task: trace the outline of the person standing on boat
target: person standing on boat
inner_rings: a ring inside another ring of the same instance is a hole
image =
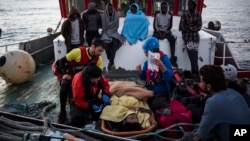
[[[157,57],[152,57],[151,59],[146,61],[143,66],[143,68],[141,71],[141,65],[136,66],[136,71],[138,72],[140,80],[146,80],[146,84],[145,86],[148,90],[152,90],[154,94],[154,96],[148,100],[149,105],[153,112],[154,112],[158,109],[163,108],[168,101],[169,99],[170,82],[173,80],[173,75],[172,66],[169,59],[167,55],[160,51],[159,47],[160,47],[158,39],[154,37],[148,37],[144,42],[142,46],[144,52],[147,57],[149,56],[149,52],[156,53],[154,54],[159,54],[159,58]],[[150,64],[156,66],[154,67],[158,67],[158,71],[153,73],[152,70],[148,70],[150,69]]]
[[[167,2],[163,1],[161,4],[161,8],[159,13],[157,13],[154,19],[154,26],[153,24],[154,29],[153,36],[159,39],[160,40],[162,40],[166,38],[169,41],[170,45],[171,56],[170,60],[172,65],[177,68],[178,68],[178,66],[176,62],[177,61],[177,57],[175,55],[175,43],[176,39],[172,33],[171,31],[172,25],[172,15],[169,11],[169,6]]]
[[[96,63],[96,65],[100,68],[102,68],[102,59],[101,55],[104,50],[105,50],[105,46],[104,42],[100,39],[95,38],[97,39],[94,39],[91,46],[87,48],[82,46],[78,48],[76,48],[67,53],[66,56],[59,60],[54,62],[52,66],[52,71],[58,78],[59,83],[60,81],[60,110],[59,117],[57,122],[60,123],[64,123],[66,120],[66,108],[65,110],[67,99],[70,97],[71,93],[71,81],[74,75],[78,72],[82,70],[84,66],[88,65],[88,63],[92,61]]]
[[[102,16],[102,31],[101,38],[106,44],[106,53],[108,60],[109,58],[108,70],[110,71],[112,66],[114,65],[114,60],[116,52],[123,43],[124,43],[125,39],[125,38],[118,33],[119,23],[119,16],[113,7],[111,3],[108,3],[105,8],[105,10]]]
[[[96,121],[98,120],[103,108],[110,103],[109,100],[110,100],[109,91],[110,85],[109,87],[108,79],[102,74],[102,70],[94,63],[92,62],[86,67],[75,75],[72,81],[72,90],[73,100],[71,103],[70,107],[71,125],[77,127],[83,127],[87,122],[87,120],[91,120]]]
[[[148,33],[148,28],[149,24],[150,24],[148,19],[143,12],[144,11],[141,11],[137,3],[133,3],[130,5],[130,9],[127,12],[124,23],[123,28],[121,33],[126,39],[130,45],[134,44],[139,40],[143,40],[147,37]]]
[[[71,7],[69,15],[67,20],[64,21],[62,25],[61,32],[61,33],[65,40],[65,44],[67,48],[67,53],[73,49],[74,48],[76,48],[82,45],[83,45],[84,41],[84,29],[85,29],[83,25],[83,21],[81,19],[79,12],[73,7]]]
[[[197,33],[201,30],[202,26],[202,19],[201,14],[196,11],[197,1],[195,0],[189,0],[188,3],[188,11],[184,12],[181,18],[179,26],[179,29],[182,33],[182,37],[186,46],[188,55],[190,60],[191,65],[191,69],[192,73],[194,76],[198,76],[199,72],[198,61],[198,57],[199,39],[200,41],[199,33]]]
[[[219,141],[229,141],[230,133],[230,125],[239,125],[250,124],[250,110],[247,104],[242,96],[236,91],[227,87],[225,77],[223,73],[223,69],[219,66],[213,65],[203,65],[200,70],[200,79],[203,90],[207,94],[211,96],[206,100],[204,112],[200,123],[198,128],[197,135],[195,135],[194,140],[197,141],[202,140],[206,141],[210,139],[215,139],[215,138]]]
[[[88,4],[88,8],[87,11],[83,12],[82,14],[82,18],[84,25],[84,26],[86,29],[86,39],[89,47],[91,45],[92,41],[96,36],[96,38],[100,38],[100,36],[99,29],[102,28],[102,21],[101,16],[96,7],[97,5],[95,3],[91,2]]]

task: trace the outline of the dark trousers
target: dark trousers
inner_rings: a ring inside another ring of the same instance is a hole
[[[105,47],[107,58],[109,59],[110,63],[114,63],[114,59],[116,54],[116,52],[119,48],[120,44],[118,39],[114,38],[112,38],[112,42],[107,44],[106,45],[106,49]]]
[[[71,82],[72,81],[68,80],[63,79],[61,82],[60,93],[60,111],[62,114],[66,114],[66,108],[65,110],[66,106],[66,104],[68,97],[70,100],[71,96],[71,92],[72,94],[71,87]]]
[[[198,51],[194,49],[192,50],[188,50],[186,47],[188,55],[190,60],[191,66],[192,75],[193,74],[198,75],[199,74],[198,59]]]
[[[169,32],[158,31],[154,31],[153,36],[159,39],[163,39],[166,38],[169,42],[170,43],[171,57],[175,56],[175,42],[176,40],[171,31]]]
[[[86,124],[86,120],[88,119],[92,119],[93,121],[97,121],[99,119],[101,112],[95,113],[93,110],[85,109],[79,107],[73,102],[75,101],[71,101],[70,106],[70,113],[71,121],[71,125],[77,127],[82,127]],[[89,117],[90,116],[92,117]]]
[[[89,48],[91,46],[92,42],[92,41],[96,36],[96,38],[100,38],[101,35],[100,35],[98,31],[86,31],[86,38]]]

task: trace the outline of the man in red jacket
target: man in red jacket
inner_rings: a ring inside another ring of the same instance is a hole
[[[72,81],[72,88],[73,100],[71,103],[70,107],[71,125],[77,127],[83,127],[86,123],[85,119],[86,120],[91,120],[96,121],[98,120],[102,110],[104,106],[109,104],[110,97],[109,95],[109,91],[110,85],[109,87],[108,79],[103,76],[105,75],[102,75],[102,70],[95,65],[95,63],[91,63],[80,72],[75,75]]]

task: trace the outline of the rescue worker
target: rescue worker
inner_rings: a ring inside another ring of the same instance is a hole
[[[102,53],[105,49],[105,45],[103,41],[97,38],[95,39],[94,39],[91,46],[87,48],[83,47],[84,46],[71,50],[66,56],[59,60],[54,62],[52,66],[52,70],[54,74],[58,77],[58,81],[60,82],[60,110],[59,117],[57,122],[60,123],[64,123],[66,120],[66,108],[65,110],[67,99],[69,98],[71,91],[71,81],[74,75],[78,72],[82,70],[84,66],[88,65],[88,63],[92,61],[96,63],[96,65],[100,68],[102,68],[102,59],[101,55]]]

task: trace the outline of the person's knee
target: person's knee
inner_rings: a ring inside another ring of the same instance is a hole
[[[60,93],[61,92],[68,92],[70,90],[71,86],[71,82],[72,81],[63,79],[61,83]]]

